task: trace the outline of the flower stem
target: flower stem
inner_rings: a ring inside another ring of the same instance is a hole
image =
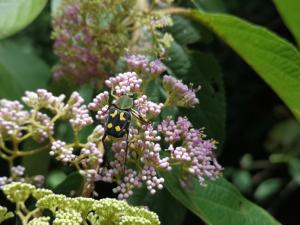
[[[17,151],[15,155],[18,157],[21,156],[21,157],[28,156],[44,151],[49,149],[51,145],[50,143],[46,145],[38,148],[27,151]]]

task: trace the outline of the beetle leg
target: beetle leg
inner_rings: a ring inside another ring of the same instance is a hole
[[[105,152],[107,151],[105,144],[105,140],[107,135],[106,134],[105,132],[102,138],[102,142]]]
[[[123,168],[123,172],[125,172],[125,167],[127,159],[128,151],[129,142],[128,144],[129,132],[129,128],[126,132],[126,143],[125,154]]]
[[[108,165],[108,161],[107,156],[108,152],[107,147],[105,143],[105,140],[107,136],[105,132],[102,138],[102,142],[104,150],[103,158],[104,164],[106,167]]]
[[[138,119],[143,125],[147,125],[150,123],[145,119],[135,110],[131,108],[130,110],[131,110],[132,115]]]

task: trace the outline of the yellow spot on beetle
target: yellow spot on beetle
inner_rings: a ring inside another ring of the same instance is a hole
[[[115,128],[115,129],[118,133],[121,129],[120,126],[117,125]]]
[[[114,112],[109,115],[113,118],[117,115],[117,110],[114,111]]]
[[[121,112],[120,115],[120,120],[122,121],[126,121],[126,118],[124,116],[124,112]]]
[[[113,124],[111,123],[110,122],[107,126],[109,129],[113,127]]]

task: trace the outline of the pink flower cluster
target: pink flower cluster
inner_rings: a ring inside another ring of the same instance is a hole
[[[17,136],[21,136],[22,134],[23,127],[27,122],[28,118],[30,117],[30,113],[27,111],[23,110],[24,106],[17,101],[11,101],[3,99],[1,100],[0,101],[0,133],[3,139],[10,137],[15,134]]]
[[[53,126],[51,125],[49,116],[47,114],[39,112],[35,110],[28,111],[24,109],[23,105],[17,101],[11,101],[3,99],[4,100],[0,100],[0,133],[3,139],[9,138],[13,136],[21,137],[23,134],[29,130],[32,130],[32,136],[36,141],[41,142],[48,138],[53,132]],[[36,122],[33,123],[29,122],[31,117]],[[29,101],[30,98],[24,97],[25,103],[27,99]],[[33,104],[36,108],[41,106]],[[34,103],[38,104],[37,102]]]
[[[96,144],[92,142],[88,142],[85,147],[81,149],[81,164],[83,164],[86,168],[95,164],[94,162],[98,162],[96,164],[98,165],[102,163],[103,161],[103,155],[101,151],[100,152]]]
[[[76,155],[72,153],[74,149],[72,147],[68,147],[66,143],[64,141],[58,140],[56,142],[55,140],[52,144],[51,150],[49,154],[52,156],[55,156],[56,160],[61,161],[65,163],[73,161],[76,157]]]
[[[165,104],[161,103],[158,104],[154,102],[150,101],[146,95],[142,95],[141,97],[137,98],[134,102],[136,108],[141,115],[145,118],[150,117],[150,118],[154,118],[155,117],[161,113],[161,110],[164,105]]]
[[[196,95],[196,92],[200,89],[191,89],[186,85],[182,83],[182,81],[166,74],[163,78],[163,84],[164,88],[168,91],[169,95],[169,104],[184,107],[194,107],[197,103],[198,105],[199,101]]]
[[[0,151],[6,150],[5,154],[9,154],[10,150],[4,149],[6,141],[16,137],[21,142],[24,135],[39,141],[47,141],[46,150],[50,144],[49,154],[59,161],[75,166],[86,179],[91,188],[97,180],[108,182],[116,182],[117,186],[113,190],[121,200],[133,194],[134,189],[145,185],[152,195],[163,188],[164,178],[159,176],[158,171],[171,171],[174,164],[179,165],[188,175],[196,177],[201,185],[205,185],[205,178],[214,179],[219,176],[222,170],[213,153],[216,147],[216,142],[206,138],[202,129],[195,129],[186,117],[179,117],[176,121],[168,117],[160,123],[163,107],[173,105],[187,107],[191,107],[200,102],[196,96],[196,90],[191,89],[180,81],[170,76],[164,76],[163,85],[169,95],[164,103],[153,101],[144,93],[149,82],[142,83],[144,76],[161,74],[164,68],[160,61],[151,61],[140,55],[126,57],[130,66],[139,69],[141,73],[135,72],[127,72],[119,74],[106,80],[105,83],[110,90],[98,94],[88,106],[84,104],[84,100],[78,92],[73,92],[68,100],[64,102],[65,95],[55,96],[46,90],[40,89],[35,92],[28,91],[23,98],[24,103],[32,109],[24,110],[23,105],[16,101],[0,100]],[[107,135],[103,144],[102,140],[106,129],[108,109],[113,102],[118,108],[118,100],[125,99],[128,103],[128,109],[123,109],[132,114],[129,129],[129,134],[119,139],[113,138]],[[73,131],[74,141],[68,144],[54,135],[54,126],[57,120],[64,120],[69,122]],[[83,144],[78,133],[85,127],[94,123],[89,110],[94,112],[96,119],[100,121]],[[66,8],[68,16],[75,17],[77,8]],[[12,173],[19,178],[24,171],[20,168],[13,168]],[[104,163],[103,154],[110,154],[109,162]],[[10,182],[4,178],[0,178],[0,183]],[[107,149],[111,153],[104,153]]]
[[[150,125],[146,126],[145,125],[139,129],[131,128],[129,140],[130,146],[129,155],[126,155],[125,151],[127,143],[123,140],[118,141],[113,143],[111,148],[114,154],[115,160],[110,162],[110,168],[101,168],[98,179],[107,182],[118,181],[118,186],[113,189],[114,193],[118,193],[118,199],[128,198],[133,193],[132,189],[141,187],[144,182],[150,193],[155,194],[157,189],[162,189],[163,187],[164,179],[159,177],[157,173],[158,169],[167,171],[172,170],[169,161],[169,157],[162,158],[160,154],[162,150],[159,142],[161,138],[156,130]],[[130,162],[135,169],[124,167],[125,159],[128,163]],[[122,180],[116,179],[121,176],[123,176]]]
[[[116,71],[115,63],[129,45],[129,31],[127,25],[121,25],[119,21],[123,21],[132,14],[134,2],[130,1],[108,1],[96,0],[92,1],[86,0],[63,1],[57,10],[52,22],[53,28],[52,36],[54,40],[54,53],[58,56],[59,60],[58,64],[54,67],[54,78],[59,79],[66,76],[78,83],[82,83],[102,81],[111,73]],[[103,19],[111,14],[110,20]],[[122,8],[127,10],[117,10]]]
[[[117,96],[121,96],[127,93],[137,93],[141,92],[141,87],[142,81],[135,72],[127,72],[125,73],[121,73],[116,76],[117,77],[112,77],[105,81],[105,83],[108,87],[112,89],[113,93],[117,95]]]
[[[88,106],[90,110],[98,112],[97,113],[96,118],[101,121],[104,122],[107,114],[107,111],[109,107],[109,94],[107,91],[103,91],[105,92],[98,94]]]
[[[44,89],[38,89],[36,92],[28,91],[25,92],[25,96],[23,97],[22,98],[23,102],[28,106],[37,110],[44,108],[48,109],[55,113],[56,112],[62,110],[64,106],[64,103],[65,95],[55,96],[51,93]]]
[[[132,122],[129,133],[128,142],[125,137],[111,142],[109,138],[104,143],[113,153],[114,159],[109,162],[109,167],[101,166],[95,179],[106,182],[117,182],[118,185],[112,191],[117,194],[120,199],[127,198],[133,194],[133,189],[141,187],[144,183],[150,193],[154,194],[158,190],[163,188],[164,179],[158,175],[157,171],[171,171],[173,163],[181,165],[191,175],[197,177],[200,183],[204,185],[206,177],[213,179],[219,175],[222,169],[215,159],[213,152],[216,143],[212,140],[206,140],[203,131],[198,129],[194,129],[186,117],[179,117],[177,121],[168,118],[157,126],[152,124],[144,125]],[[151,101],[143,93],[142,81],[138,73],[130,72],[119,74],[106,80],[106,84],[111,90],[113,101],[124,95],[135,93],[137,96],[134,100],[133,108],[145,119],[150,121],[160,115],[164,104]],[[195,90],[191,90],[180,81],[167,75],[164,80],[169,85],[174,85],[177,95],[171,94],[172,99],[175,103],[179,99],[179,105],[192,106],[199,102],[195,94]],[[97,95],[89,106],[89,108],[97,113],[96,118],[103,123],[105,123],[109,106],[109,92],[104,92]],[[128,63],[138,71],[149,66],[149,62],[146,57],[140,56],[132,56],[128,58]],[[105,129],[101,126],[90,136],[89,140],[101,139]],[[168,145],[167,149],[162,149],[162,145]],[[184,97],[185,93],[189,95]],[[133,116],[132,120],[136,120]]]
[[[69,99],[69,100],[64,109],[66,113],[70,118],[70,122],[74,130],[80,130],[84,127],[93,123],[93,119],[89,116],[89,112],[87,106],[82,103],[84,103],[84,99],[80,96],[78,92],[73,92]]]
[[[151,61],[145,56],[143,55],[141,55],[127,54],[125,58],[126,61],[129,67],[129,69],[133,70],[137,70],[138,72],[142,72],[150,74],[155,76],[159,75],[166,70],[166,68],[164,64],[159,60],[158,59]]]
[[[79,82],[85,82],[85,79],[90,79],[99,76],[103,76],[103,71],[99,70],[101,67],[99,55],[94,50],[96,44],[92,33],[86,24],[86,19],[81,11],[82,6],[81,6],[80,2],[73,1],[75,2],[65,4],[61,13],[57,15],[53,21],[54,34],[53,35],[55,39],[54,46],[55,54],[57,54],[60,59],[60,63],[54,68],[54,78],[59,79],[63,76],[67,75]],[[85,77],[81,75],[85,73]]]
[[[172,160],[182,162],[182,166],[186,167],[189,172],[197,177],[200,184],[205,185],[205,178],[215,179],[222,172],[222,168],[217,162],[213,153],[216,147],[215,144],[217,143],[213,140],[206,140],[202,129],[194,129],[191,124],[186,117],[179,117],[176,122],[169,118],[163,121],[159,126],[159,131],[165,136],[164,141],[170,144],[168,150],[170,151]]]
[[[5,176],[1,177],[0,178],[0,189],[5,185],[14,182],[24,182],[33,184],[38,187],[41,187],[44,183],[45,178],[41,175],[36,175],[32,177],[27,177],[26,178],[25,173],[26,168],[20,165],[15,166],[11,167],[10,172],[10,177]]]

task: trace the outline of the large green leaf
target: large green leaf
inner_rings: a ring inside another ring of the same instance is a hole
[[[181,225],[184,219],[187,209],[171,195],[168,191],[164,189],[159,191],[154,195],[150,194],[146,187],[144,187],[139,189],[135,190],[133,196],[130,197],[128,201],[131,205],[140,206],[147,206],[152,211],[156,212],[158,215],[162,225]]]
[[[38,88],[45,88],[47,84],[51,74],[49,66],[31,52],[26,51],[22,46],[15,44],[11,42],[0,42],[0,98],[19,99],[23,95],[25,90],[35,90]]]
[[[0,39],[7,37],[13,34],[22,29],[31,23],[39,14],[45,6],[48,0],[0,0]]]
[[[300,45],[300,1],[298,0],[273,0],[279,12],[285,23],[290,30],[293,34],[298,44],[299,47]]]
[[[177,10],[178,13],[191,17],[200,23],[205,25],[213,31],[240,55],[275,91],[287,105],[299,121],[300,119],[300,52],[290,43],[264,28],[247,22],[243,20],[233,16],[222,14],[215,14],[207,13],[197,10],[190,11],[188,10]]]
[[[174,41],[171,46],[168,50],[168,56],[166,60],[165,61],[168,67],[168,71],[172,73],[173,74],[175,73],[179,75],[183,75],[187,73],[187,72],[190,67],[190,61],[187,54],[186,53],[184,48],[176,42]]]
[[[185,45],[197,42],[198,41],[201,39],[201,32],[194,26],[193,26],[192,22],[185,18],[177,16],[173,16],[175,17],[172,17],[173,21],[173,26],[170,27],[166,30],[171,33],[176,42],[181,45]]]
[[[215,181],[209,181],[206,187],[201,187],[196,179],[192,180],[192,187],[186,188],[182,187],[178,178],[178,173],[164,173],[166,187],[170,193],[186,207],[189,209],[202,219],[206,224],[213,225],[276,225],[280,224],[263,209],[244,198],[234,186],[224,179],[220,178]]]

